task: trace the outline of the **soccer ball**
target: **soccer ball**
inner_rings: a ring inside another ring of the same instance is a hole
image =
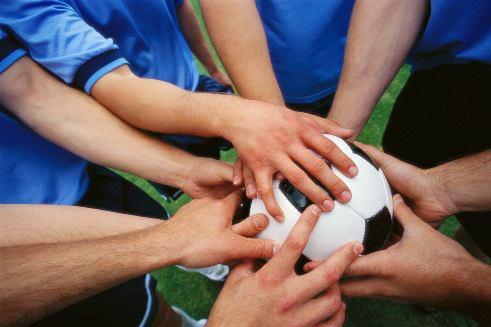
[[[346,177],[332,165],[331,170],[349,187],[352,193],[352,198],[346,205],[336,201],[333,211],[322,213],[311,235],[308,243],[303,253],[308,259],[316,261],[324,260],[332,254],[335,250],[351,241],[357,240],[364,245],[364,255],[381,249],[386,243],[390,235],[393,224],[393,207],[391,190],[384,174],[368,155],[355,145],[334,136],[325,134],[331,140],[347,155],[354,161],[358,168],[359,172],[357,176],[353,178]],[[241,203],[244,216],[260,213],[266,214],[269,219],[269,226],[256,237],[263,239],[269,239],[282,243],[289,233],[306,207],[313,203],[287,180],[280,181],[276,180],[272,183],[275,197],[284,214],[285,222],[279,223],[268,214],[263,202],[258,198]],[[317,180],[318,185],[322,186]]]

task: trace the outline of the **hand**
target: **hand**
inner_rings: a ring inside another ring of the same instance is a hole
[[[413,166],[384,153],[371,146],[355,142],[355,143],[372,157],[375,162],[380,165],[391,186],[404,197],[416,214],[434,227],[438,227],[445,219],[455,213],[455,206],[447,195],[443,188],[439,186],[438,179],[433,173],[431,169],[425,170]]]
[[[178,186],[193,199],[198,199],[207,197],[220,199],[226,196],[238,188],[232,185],[233,167],[228,163],[208,158],[194,157],[183,173],[182,183]]]
[[[229,77],[223,72],[218,68],[216,68],[212,73],[211,71],[210,76],[223,85],[231,89],[233,89],[233,84]]]
[[[347,271],[347,275],[354,278],[340,282],[342,293],[350,297],[363,297],[386,298],[399,302],[407,302],[433,306],[450,309],[463,309],[467,306],[471,306],[470,299],[475,299],[483,305],[486,293],[489,301],[490,288],[489,284],[490,268],[474,259],[463,247],[453,240],[443,235],[416,216],[404,203],[401,196],[397,195],[394,198],[394,208],[395,216],[404,228],[404,233],[401,241],[385,250],[373,253],[360,258],[351,264]],[[473,310],[481,306],[477,305],[472,301]],[[473,284],[475,291],[470,291]]]
[[[326,119],[302,113],[297,113],[283,107],[255,101],[247,101],[255,105],[230,111],[233,115],[224,134],[234,145],[239,156],[251,170],[256,185],[251,184],[245,185],[247,190],[252,185],[254,190],[262,199],[269,213],[279,221],[282,221],[282,212],[275,200],[272,188],[272,180],[275,173],[279,172],[308,197],[325,211],[332,210],[334,203],[327,193],[310,179],[307,172],[316,178],[332,192],[336,198],[342,202],[348,202],[351,198],[351,193],[347,187],[331,170],[325,161],[313,152],[317,153],[331,162],[347,175],[352,177],[357,174],[357,169],[354,163],[331,141],[321,134],[329,133],[343,137],[349,137],[353,132],[342,128],[335,123]],[[239,174],[234,177],[234,181],[244,179]]]
[[[269,221],[267,217],[261,214],[252,216],[232,226],[233,215],[241,199],[240,191],[236,191],[220,201],[207,198],[192,201],[180,209],[169,221],[165,227],[168,234],[173,236],[172,244],[175,252],[177,264],[190,268],[211,266],[231,260],[247,258],[270,258],[273,253],[274,241],[255,239],[248,237],[253,237],[267,226]]]
[[[313,205],[306,209],[280,249],[268,263],[255,273],[253,271],[254,262],[250,261],[245,262],[235,268],[230,275],[213,308],[208,322],[210,326],[342,326],[345,313],[345,306],[341,299],[337,283],[348,265],[359,256],[363,249],[362,244],[355,242],[351,243],[341,248],[329,258],[320,267],[309,273],[301,276],[295,275],[294,266],[301,254],[320,215],[320,209]]]

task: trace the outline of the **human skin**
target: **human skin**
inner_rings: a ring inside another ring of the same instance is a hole
[[[0,248],[0,259],[3,265],[0,274],[0,325],[26,325],[45,316],[127,280],[166,266],[178,264],[189,267],[203,267],[239,258],[268,258],[272,256],[275,244],[271,241],[248,238],[267,226],[269,220],[263,215],[257,215],[232,226],[232,217],[241,196],[236,191],[223,200],[203,199],[195,200],[180,209],[170,221],[142,221],[143,217],[128,216],[99,210],[84,208],[45,206],[0,206],[0,218],[4,221],[14,218],[30,221],[36,231],[36,244],[29,240],[33,230],[9,228],[2,237],[12,239]],[[82,216],[105,221],[101,230],[83,221]],[[37,222],[30,218],[30,214],[44,216],[43,221]],[[73,216],[73,224],[58,224],[62,219],[70,220]],[[43,223],[52,224],[50,228]],[[21,242],[22,237],[27,243]]]
[[[359,146],[375,160],[380,166],[392,187],[403,196],[410,206],[419,217],[435,227],[439,226],[445,219],[454,214],[461,212],[491,211],[491,150],[485,151],[451,161],[429,169],[421,169],[382,152],[371,146],[355,142]]]
[[[335,120],[342,126],[354,130],[353,139],[360,133],[380,97],[403,63],[421,30],[427,13],[428,1],[424,0],[403,0],[399,1],[383,0],[358,0],[355,4],[351,18],[345,51],[344,62],[339,84],[328,118]]]
[[[490,312],[491,304],[491,268],[473,257],[458,243],[440,233],[414,214],[409,207],[405,205],[400,195],[394,195],[394,215],[404,230],[401,240],[387,249],[369,254],[358,259],[349,266],[346,273],[349,278],[340,282],[341,291],[345,296],[352,297],[385,298],[393,301],[438,307],[447,310],[456,310],[467,314],[487,326],[491,320]],[[317,266],[317,263],[310,263],[305,266],[307,271]]]
[[[189,46],[194,54],[203,65],[211,76],[219,82],[224,85],[231,88],[233,87],[232,83],[226,74],[221,71],[214,60],[210,49],[205,39],[204,34],[198,21],[194,10],[189,0],[184,0],[184,1],[177,11],[180,26]]]
[[[23,122],[41,136],[91,162],[132,173],[155,182],[174,186],[182,189],[195,199],[208,196],[223,197],[235,189],[231,182],[233,170],[229,164],[215,160],[197,157],[171,146],[144,133],[129,125],[117,117],[90,97],[64,84],[45,71],[28,57],[23,57],[0,76],[0,103]]]
[[[342,301],[339,290],[338,281],[349,264],[358,257],[363,250],[363,246],[358,242],[349,243],[337,251],[317,268],[307,274],[299,276],[294,272],[294,267],[308,241],[310,235],[321,213],[320,209],[314,206],[309,206],[301,216],[280,249],[269,262],[256,272],[254,272],[254,262],[248,261],[235,268],[230,275],[212,310],[208,323],[211,326],[343,326],[345,311],[345,305]]]

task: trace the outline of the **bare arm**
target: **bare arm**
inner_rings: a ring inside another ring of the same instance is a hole
[[[271,258],[274,242],[247,238],[255,235],[269,224],[265,215],[254,216],[232,226],[233,215],[240,200],[240,194],[236,192],[221,200],[204,199],[196,200],[181,208],[171,220],[154,224],[146,228],[141,224],[126,228],[112,226],[98,235],[97,239],[80,239],[86,236],[87,223],[79,222],[83,216],[90,220],[90,215],[96,215],[101,222],[107,219],[126,223],[132,220],[137,221],[144,218],[123,215],[83,208],[28,207],[10,206],[0,210],[0,215],[6,215],[5,219],[29,219],[49,215],[54,216],[42,218],[44,223],[48,223],[56,230],[43,241],[59,239],[50,243],[0,247],[0,325],[27,324],[42,317],[127,280],[162,267],[173,264],[178,264],[190,267],[202,267],[240,258]],[[75,228],[64,224],[53,226],[61,221],[61,213],[68,222],[73,218],[83,232],[78,234]],[[66,228],[68,233],[64,235],[56,228]],[[24,231],[12,231],[21,235]],[[29,233],[23,235],[29,237]]]
[[[185,0],[182,5],[178,9],[178,15],[181,28],[188,43],[191,49],[194,54],[207,70],[210,75],[226,86],[232,87],[231,83],[227,76],[222,73],[213,58],[212,52],[205,39],[204,34],[198,21],[192,5],[189,0]]]
[[[71,206],[27,205],[0,205],[0,247],[21,246],[45,243],[58,243],[62,242],[86,240],[106,237],[136,231],[159,224],[162,220],[134,216],[93,209]]]
[[[252,100],[246,100],[236,96],[188,92],[166,82],[138,77],[131,72],[126,65],[107,74],[97,81],[92,90],[92,96],[107,108],[129,123],[140,128],[154,131],[198,135],[207,137],[220,136],[232,142],[240,156],[253,172],[258,186],[258,192],[272,216],[280,220],[282,213],[275,201],[272,189],[272,177],[278,170],[306,195],[325,210],[331,210],[334,204],[320,186],[319,188],[298,165],[302,166],[326,186],[339,199],[344,202],[350,201],[350,194],[346,185],[332,173],[326,162],[312,153],[309,148],[330,161],[348,176],[355,176],[357,171],[353,162],[347,157],[330,141],[322,135],[323,132],[345,137],[352,133],[325,119],[305,114],[296,113],[276,105]]]
[[[328,117],[336,121],[344,127],[354,129],[358,135],[364,126],[378,100],[403,63],[421,29],[426,14],[427,0],[403,0],[399,1],[383,0],[358,0],[355,5],[351,19],[346,48],[343,68],[338,89],[334,101],[333,105]]]
[[[223,185],[225,194],[231,191],[232,168],[227,164],[207,159],[198,158],[153,138],[122,121],[90,97],[60,82],[46,72],[26,56],[3,73],[0,82],[0,102],[25,123],[42,136],[76,154],[92,162],[126,171],[159,183],[175,186],[182,189],[193,197],[200,197],[214,194],[205,187]],[[208,176],[216,176],[216,181],[207,181],[208,185],[202,179],[209,172]],[[203,176],[199,177],[195,168],[199,166]]]
[[[267,41],[260,17],[254,0],[200,0],[201,6],[208,31],[222,62],[226,68],[240,94],[245,98],[259,100],[276,104],[283,105],[284,101],[272,67]]]

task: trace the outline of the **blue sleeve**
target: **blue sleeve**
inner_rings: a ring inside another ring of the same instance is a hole
[[[92,87],[101,77],[118,67],[128,62],[120,56],[117,48],[112,39],[104,37],[85,22],[71,6],[61,0],[1,0],[0,5],[0,26],[6,27],[26,48],[33,59],[66,82],[90,94]]]
[[[0,75],[6,70],[13,64],[22,57],[28,53],[20,46],[20,45],[10,38],[8,36],[4,31],[0,29]]]
[[[176,8],[181,7],[184,2],[186,0],[174,0]]]

